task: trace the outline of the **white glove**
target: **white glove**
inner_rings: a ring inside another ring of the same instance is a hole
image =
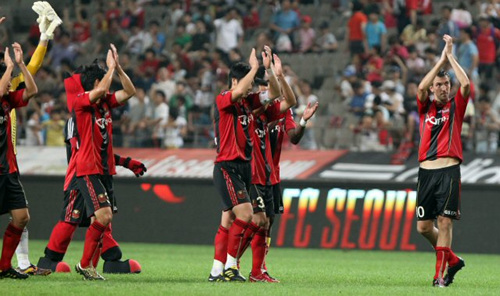
[[[38,1],[34,3],[32,8],[39,16],[38,21],[41,34],[41,40],[49,40],[54,38],[53,33],[57,26],[62,25],[62,21],[54,10],[48,2],[44,1]]]

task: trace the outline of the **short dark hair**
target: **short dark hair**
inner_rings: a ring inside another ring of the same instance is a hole
[[[169,109],[169,117],[173,119],[174,120],[176,120],[177,119],[179,115],[179,111],[178,108],[173,107]]]
[[[479,97],[478,102],[491,103],[491,102],[490,98],[486,95],[482,95],[484,96]]]
[[[453,8],[449,5],[444,5],[441,7],[441,11],[446,10],[450,11],[451,12]]]
[[[353,4],[352,8],[352,12],[362,11],[364,7],[364,6],[361,2],[357,1],[354,1]]]
[[[452,82],[450,74],[444,70],[441,70],[437,73],[436,77],[441,77],[439,78],[446,77],[447,77],[450,83],[450,87],[452,83]]]
[[[461,31],[462,31],[468,35],[470,39],[471,37],[472,39],[473,33],[472,28],[470,27],[464,27],[466,28],[462,28]]]
[[[81,73],[80,77],[82,86],[85,91],[89,91],[93,89],[94,88],[94,84],[96,80],[100,80],[105,76],[106,72],[100,65],[98,60],[97,59],[91,64],[92,65],[84,66],[77,71]]]
[[[166,95],[165,92],[164,92],[161,90],[156,90],[155,93],[155,95],[158,95],[162,96],[165,100],[166,99]]]
[[[229,88],[232,88],[232,80],[233,78],[237,80],[238,81],[244,77],[249,73],[251,68],[249,64],[241,62],[237,62],[231,66],[228,78],[228,84]]]

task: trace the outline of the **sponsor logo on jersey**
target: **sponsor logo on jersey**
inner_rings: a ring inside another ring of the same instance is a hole
[[[448,117],[445,117],[437,118],[434,116],[430,117],[428,116],[425,120],[426,123],[429,122],[433,125],[440,125],[444,123],[448,120]]]
[[[255,129],[255,132],[258,137],[262,139],[263,138],[264,138],[266,134],[266,130],[259,129]]]
[[[238,118],[240,122],[240,123],[242,126],[246,126],[250,124],[250,122],[254,119],[252,114],[248,115],[239,115]]]
[[[110,118],[98,118],[100,119],[96,119],[96,123],[99,127],[100,129],[104,129],[108,124],[112,124],[112,119]]]

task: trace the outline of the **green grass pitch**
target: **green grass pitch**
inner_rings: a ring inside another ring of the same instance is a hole
[[[268,265],[271,274],[281,280],[280,284],[257,283],[208,283],[207,278],[212,264],[213,246],[199,246],[123,243],[121,245],[125,258],[134,258],[142,264],[142,273],[133,275],[105,275],[107,282],[91,282],[83,281],[81,276],[73,272],[69,274],[53,274],[47,277],[32,277],[24,281],[6,279],[0,280],[0,295],[288,295],[429,295],[433,294],[446,295],[500,295],[500,255],[461,254],[466,261],[466,267],[457,274],[454,284],[447,288],[431,288],[435,254],[430,252],[418,253],[368,251],[353,251],[302,249],[271,249],[268,259]],[[82,242],[73,242],[65,258],[72,268],[81,256]],[[30,259],[36,263],[46,244],[46,241],[30,241]],[[247,277],[251,266],[251,255],[248,251],[242,260],[242,272]]]

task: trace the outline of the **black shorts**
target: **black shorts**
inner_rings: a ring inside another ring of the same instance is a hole
[[[272,185],[273,189],[274,210],[274,213],[277,214],[281,214],[284,212],[284,208],[282,194],[281,187],[280,183],[276,183],[278,184]]]
[[[60,220],[69,223],[78,224],[82,227],[86,227],[90,225],[90,217],[93,216],[94,211],[89,214],[86,208],[85,199],[80,192],[77,180],[78,179],[75,175],[71,181],[68,187],[64,192],[64,200]],[[113,188],[113,177],[110,175],[100,175],[99,178],[106,191],[109,201],[113,208],[113,212],[117,213],[116,200]]]
[[[355,40],[351,41],[349,41],[349,48],[351,55],[360,54],[364,53],[365,49],[364,46],[363,41]]]
[[[250,190],[250,200],[251,198],[254,213],[265,212],[267,217],[273,217],[275,213],[274,207],[273,190],[273,186],[269,185],[252,184]]]
[[[23,187],[20,181],[18,172],[5,175],[0,175],[0,215],[8,213],[12,210],[27,208],[28,206],[28,202],[25,195]]]
[[[112,194],[112,186],[110,192],[109,187],[112,183],[110,184],[107,176],[99,175],[87,175],[80,177],[76,177],[76,181],[77,189],[83,198],[87,217],[90,217],[94,215],[95,211],[105,207],[110,207],[112,206],[109,198],[109,194]]]
[[[460,165],[455,165],[449,167],[431,170],[420,168],[418,173],[417,200],[416,215],[418,220],[432,220],[439,216],[443,216],[458,220],[461,216],[460,208],[461,178]]]
[[[250,202],[249,194],[251,178],[251,166],[250,162],[238,161],[227,161],[223,162],[215,163],[214,167],[213,176],[214,184],[222,199],[222,206],[224,211],[230,210],[235,206],[244,203]]]

